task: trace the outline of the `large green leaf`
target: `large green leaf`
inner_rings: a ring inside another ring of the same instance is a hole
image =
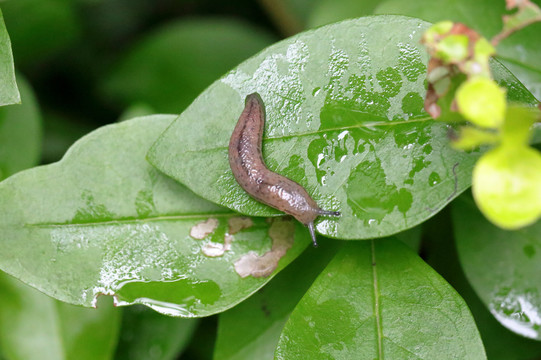
[[[3,273],[0,273],[0,338],[0,348],[7,360],[14,360],[41,359],[45,360],[78,359],[84,360],[103,359],[112,359],[117,340],[120,321],[120,310],[113,308],[111,301],[100,302],[98,309],[87,309],[63,303],[55,300]]]
[[[461,263],[468,279],[479,296],[498,321],[511,330],[523,336],[534,339],[541,340],[541,232],[541,222],[519,231],[504,231],[488,222],[477,209],[471,198],[463,196],[453,205],[453,216],[457,245]]]
[[[188,343],[199,320],[197,319],[184,319],[174,318],[162,315],[142,306],[135,305],[125,309],[123,315],[120,340],[116,352],[115,360],[172,360],[176,359]]]
[[[219,315],[218,333],[214,353],[214,360],[260,360],[273,359],[276,346],[279,340],[281,331],[293,309],[318,275],[336,252],[339,246],[338,242],[321,239],[319,248],[309,249],[300,257],[277,276],[266,286],[237,306]]]
[[[274,270],[279,259],[278,269],[282,268],[299,254],[308,243],[308,233],[303,227],[288,220],[267,222],[263,219],[243,220],[230,211],[204,201],[150,166],[144,157],[154,139],[170,124],[174,117],[165,115],[141,118],[101,128],[78,141],[58,163],[23,171],[0,183],[0,234],[0,268],[25,282],[58,299],[91,307],[99,294],[114,295],[118,305],[142,303],[165,313],[181,316],[203,316],[222,311],[241,301],[267,282],[271,277],[249,277],[265,264],[262,275],[268,275]],[[224,251],[224,237],[230,244],[231,250]],[[239,274],[248,275],[242,279]]]
[[[453,287],[457,289],[468,305],[471,310],[480,333],[485,347],[488,359],[493,360],[529,360],[541,358],[541,342],[529,339],[521,336],[509,330],[499,323],[488,310],[468,283],[465,278],[462,284],[453,283]]]
[[[423,259],[453,286],[466,302],[474,318],[482,339],[488,359],[493,360],[525,360],[537,359],[541,357],[541,342],[525,338],[510,331],[499,323],[493,316],[475,293],[465,276],[460,265],[454,239],[454,235],[450,207],[447,208],[428,221],[423,224]]]
[[[279,213],[253,199],[235,182],[228,161],[227,148],[230,136],[243,108],[245,95],[255,91],[259,92],[266,104],[267,120],[263,148],[264,157],[269,168],[297,181],[306,188],[322,208],[341,211],[342,217],[321,219],[316,225],[319,232],[336,238],[363,239],[388,235],[416,225],[434,214],[470,184],[471,168],[477,156],[451,150],[447,136],[448,128],[446,124],[434,122],[423,110],[426,55],[418,42],[422,32],[429,24],[416,19],[393,16],[382,16],[351,20],[306,32],[274,45],[239,66],[211,86],[192,103],[158,140],[149,154],[149,160],[159,169],[187,186],[202,197],[245,214],[265,216]],[[510,98],[534,103],[533,97],[501,66],[495,63],[501,81],[508,85]]]
[[[375,9],[375,14],[400,14],[417,17],[428,21],[435,22],[446,20],[450,20],[464,23],[473,29],[490,38],[500,32],[503,27],[501,17],[506,13],[504,0],[495,1],[491,0],[445,0],[435,1],[427,0],[415,1],[387,0]],[[529,26],[501,42],[498,47],[498,57],[538,99],[541,99],[541,48],[541,39],[538,35],[541,31],[541,22]],[[540,0],[535,0],[536,3],[541,4]]]
[[[20,97],[15,78],[13,58],[10,39],[5,25],[2,10],[0,10],[0,85],[0,106],[18,103],[20,102]]]
[[[486,359],[481,340],[472,317],[467,306],[454,289],[405,245],[393,238],[374,241],[349,243],[339,252],[317,279],[295,309],[285,326],[276,353],[277,359],[416,359]]]
[[[36,165],[39,161],[41,149],[41,142],[42,134],[40,113],[32,90],[23,78],[19,76],[19,85],[22,99],[22,103],[6,106],[0,108],[0,180],[5,178],[19,171]]]
[[[137,101],[151,105],[157,112],[179,113],[187,107],[205,88],[231,68],[272,43],[273,37],[259,29],[237,21],[221,19],[200,19],[179,21],[157,30],[135,46],[119,64],[105,84],[103,90],[107,97],[117,99],[127,105]]]

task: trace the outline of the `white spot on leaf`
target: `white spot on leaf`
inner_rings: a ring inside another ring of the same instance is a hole
[[[233,235],[244,229],[249,228],[253,226],[253,222],[251,218],[247,217],[234,217],[229,219],[228,223],[229,227],[229,234]]]
[[[272,224],[269,230],[269,235],[273,241],[271,250],[260,256],[252,250],[243,256],[235,262],[235,271],[243,278],[250,276],[257,277],[268,277],[277,268],[279,261],[287,252],[292,245],[294,240],[295,224],[290,220],[280,219],[276,219]]]
[[[202,251],[204,255],[211,257],[216,257],[223,256],[225,252],[231,250],[231,244],[233,240],[233,236],[229,234],[225,234],[224,244],[212,242],[210,242],[203,246]]]
[[[210,218],[205,221],[199,223],[193,226],[190,231],[190,236],[195,239],[201,240],[205,238],[210,234],[214,232],[218,226],[219,222],[217,218]]]

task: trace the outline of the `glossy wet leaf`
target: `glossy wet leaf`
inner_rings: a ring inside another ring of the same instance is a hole
[[[41,124],[41,118],[33,92],[29,85],[20,75],[18,80],[20,89],[21,99],[21,104],[17,104],[0,107],[0,179],[3,179],[21,170],[34,166],[38,163],[40,158],[42,133]]]
[[[57,360],[66,359],[112,359],[118,336],[118,331],[120,323],[120,311],[112,306],[112,301],[100,301],[98,309],[87,309],[57,301],[5,274],[0,272],[0,340],[0,350],[8,360],[45,359]]]
[[[150,104],[157,112],[180,113],[210,84],[239,63],[272,43],[275,38],[259,29],[237,21],[220,19],[199,19],[197,20],[185,20],[172,23],[150,34],[136,45],[121,61],[104,85],[104,93],[108,98],[117,99],[126,105],[136,102]]]
[[[525,145],[500,145],[484,154],[479,160],[473,172],[473,179],[472,190],[477,206],[491,222],[506,230],[516,230],[536,222],[541,216],[541,153],[537,150]]]
[[[192,103],[160,138],[149,153],[149,160],[159,169],[187,186],[200,196],[244,214],[266,216],[279,213],[254,200],[237,184],[229,167],[227,149],[230,135],[243,109],[245,96],[255,91],[260,93],[266,106],[267,120],[264,137],[263,154],[269,168],[300,183],[323,209],[342,211],[341,218],[321,218],[316,226],[320,233],[337,238],[362,239],[388,235],[412,227],[430,217],[470,184],[471,168],[477,156],[455,151],[449,146],[446,124],[434,122],[423,110],[423,100],[425,93],[426,55],[418,40],[428,24],[416,19],[391,16],[382,16],[352,20],[309,31],[274,45],[240,65],[211,86]],[[511,99],[533,102],[531,95],[508,73],[496,63],[497,79],[513,87],[508,91]]]
[[[218,334],[215,346],[214,355],[214,360],[265,360],[274,358],[274,352],[284,325],[296,305],[315,279],[327,264],[339,247],[339,243],[318,239],[319,247],[307,249],[304,253],[283,271],[274,278],[270,283],[239,305],[219,315]]]
[[[115,357],[116,360],[171,360],[176,359],[187,345],[197,325],[199,320],[195,319],[188,319],[174,318],[162,315],[147,308],[142,306],[134,305],[124,309],[122,320],[121,334]]]
[[[500,32],[503,27],[501,16],[506,13],[505,6],[505,1],[481,0],[476,1],[462,0],[448,0],[434,1],[428,0],[414,1],[388,0],[382,2],[375,10],[374,14],[401,14],[420,18],[428,21],[435,22],[450,20],[464,23],[484,36],[490,38]],[[497,57],[537,98],[541,98],[541,64],[539,60],[541,56],[541,39],[538,35],[541,31],[541,22],[529,26],[514,34],[500,43],[497,48]],[[533,1],[540,4],[539,0]]]
[[[241,279],[233,264],[247,256],[263,255],[275,244],[292,246],[280,260],[279,269],[296,257],[308,243],[308,232],[302,226],[287,220],[269,223],[262,219],[240,220],[236,214],[205,201],[151,167],[144,158],[151,144],[175,117],[162,115],[136,119],[101,128],[77,142],[60,162],[20,172],[0,183],[0,235],[0,268],[27,283],[58,299],[91,307],[99,294],[115,295],[118,304],[142,303],[159,311],[178,316],[202,316],[225,310],[247,297],[271,278],[255,278],[251,276]],[[228,239],[231,248],[215,258],[204,254],[210,251],[224,250],[224,238]],[[244,225],[232,232],[231,227],[239,223]]]
[[[454,235],[450,208],[444,210],[431,219],[423,224],[423,259],[453,286],[465,301],[471,311],[483,342],[488,360],[515,360],[536,359],[541,356],[541,342],[525,338],[514,333],[501,325],[491,314],[479,298],[469,283],[460,265],[454,239]]]
[[[509,330],[496,320],[488,310],[475,292],[464,278],[464,284],[456,286],[454,282],[453,285],[464,299],[468,305],[474,317],[485,347],[488,359],[493,360],[514,360],[537,359],[541,358],[541,342],[526,338],[515,333]]]
[[[317,279],[293,312],[284,329],[276,353],[276,359],[308,358],[313,359],[464,359],[487,359],[475,324],[467,306],[454,289],[405,245],[393,238],[361,242],[349,243],[339,252]]]
[[[20,97],[15,78],[13,58],[10,39],[5,25],[2,10],[0,10],[0,82],[2,85],[0,88],[0,106],[5,105],[14,104],[20,102]]]
[[[541,222],[518,231],[504,231],[488,222],[477,209],[471,198],[463,196],[453,204],[453,217],[457,246],[461,263],[468,279],[483,302],[500,323],[516,333],[534,339],[541,340],[541,289],[539,285],[541,281]]]

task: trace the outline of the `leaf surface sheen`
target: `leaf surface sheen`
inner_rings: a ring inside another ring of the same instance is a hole
[[[523,229],[515,231],[506,231],[497,227],[484,218],[475,205],[472,199],[462,195],[453,205],[453,220],[456,237],[456,242],[461,264],[467,277],[475,291],[492,314],[501,324],[510,330],[522,336],[537,340],[541,340],[541,269],[541,221]]]
[[[448,126],[434,121],[423,111],[424,85],[427,58],[419,42],[420,36],[429,24],[417,19],[395,16],[379,16],[350,20],[306,32],[276,44],[243,63],[212,85],[191,104],[154,145],[149,154],[149,159],[157,168],[185,185],[200,196],[244,214],[255,216],[275,215],[279,212],[252,199],[236,182],[229,167],[227,149],[230,135],[243,109],[245,96],[253,92],[259,92],[265,102],[267,119],[263,143],[263,156],[269,168],[296,181],[306,188],[321,208],[341,211],[341,218],[320,218],[316,225],[318,231],[324,235],[345,239],[363,239],[386,236],[414,226],[431,216],[470,185],[471,169],[478,155],[474,153],[468,154],[451,149],[447,138]],[[496,62],[498,80],[511,86],[508,97],[524,102],[534,102],[533,96]]]
[[[334,256],[343,243],[319,238],[319,248],[309,248],[297,259],[278,275],[266,286],[237,306],[219,315],[219,320],[214,355],[214,360],[269,360],[274,358],[274,352],[282,330],[288,318],[298,302],[309,288],[317,276]]]
[[[393,238],[361,242],[349,243],[338,253],[316,280],[292,313],[283,331],[274,359],[310,358],[315,359],[458,359],[486,359],[484,349],[473,319],[466,304],[448,283],[444,280],[405,245]]]
[[[289,229],[291,247],[277,265],[280,270],[308,245],[308,232],[300,225],[287,220],[270,222],[256,218],[246,227],[232,232],[231,224],[240,221],[238,215],[199,198],[182,186],[158,172],[145,161],[145,156],[151,144],[175,117],[170,115],[155,115],[104,127],[78,141],[60,162],[20,172],[0,183],[1,212],[0,269],[60,300],[91,307],[99,294],[114,295],[118,305],[141,303],[166,314],[185,317],[199,317],[222,311],[241,301],[266,283],[271,277],[255,278],[251,276],[241,279],[233,264],[250,251],[261,256],[268,251],[277,237],[276,230]],[[222,256],[207,256],[205,251],[220,249],[229,231],[231,249],[223,252]],[[210,222],[214,226],[206,233],[196,232]]]

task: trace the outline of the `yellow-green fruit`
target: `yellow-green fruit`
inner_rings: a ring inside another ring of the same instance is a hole
[[[465,118],[478,126],[486,128],[498,128],[503,122],[506,110],[506,106],[505,91],[498,86],[493,80],[482,77],[477,77],[468,80],[461,85],[457,91],[456,96],[457,104],[460,112]]]
[[[541,153],[523,144],[522,146],[500,146],[484,154],[477,163],[473,173],[473,183],[472,188],[474,197],[478,206],[488,219],[502,228],[512,230],[534,223],[541,215]]]

